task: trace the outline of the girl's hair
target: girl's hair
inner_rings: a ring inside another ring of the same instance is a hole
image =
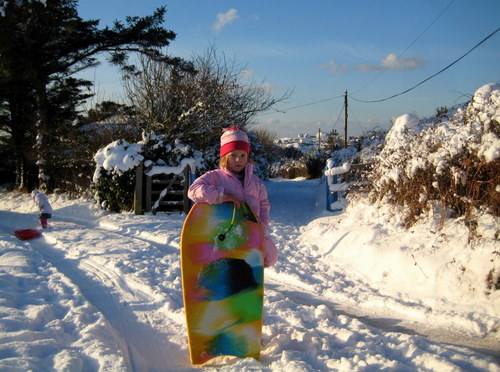
[[[227,160],[230,153],[229,153],[225,155],[219,160],[219,167],[222,168],[227,168],[228,162],[228,160]],[[249,157],[248,156],[247,163],[253,163],[253,159],[252,159]]]

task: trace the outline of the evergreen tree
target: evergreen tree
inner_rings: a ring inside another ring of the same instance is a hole
[[[150,17],[127,17],[124,23],[116,20],[112,27],[98,28],[99,20],[83,20],[77,15],[77,0],[48,0],[44,1],[30,0],[0,0],[0,134],[5,145],[11,149],[16,161],[16,187],[29,188],[27,171],[30,161],[37,160],[39,180],[41,188],[49,188],[50,170],[48,164],[53,164],[50,153],[57,141],[71,125],[77,114],[77,106],[88,97],[84,92],[84,88],[91,86],[91,82],[73,77],[76,73],[98,64],[97,56],[102,53],[109,53],[109,62],[129,72],[134,71],[134,66],[127,61],[130,53],[137,52],[173,65],[184,66],[181,59],[168,57],[160,50],[176,37],[175,33],[162,27],[166,7],[158,8]]]

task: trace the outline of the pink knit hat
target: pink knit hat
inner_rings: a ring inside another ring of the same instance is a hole
[[[247,134],[238,127],[231,127],[229,128],[225,128],[221,138],[220,156],[221,158],[228,153],[237,150],[242,150],[249,154],[250,152],[250,146]]]

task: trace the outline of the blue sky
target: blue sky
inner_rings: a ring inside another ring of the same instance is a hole
[[[79,0],[79,15],[85,19],[101,19],[100,26],[109,25],[116,19],[122,20],[127,16],[142,16],[150,14],[159,6],[166,5],[167,9],[164,26],[178,34],[168,50],[171,55],[188,58],[196,54],[203,54],[210,45],[248,70],[256,83],[266,82],[276,97],[292,89],[294,94],[285,102],[276,107],[279,111],[267,112],[257,117],[257,123],[280,136],[294,136],[301,133],[329,132],[334,128],[344,135],[343,94],[347,89],[349,96],[349,134],[358,135],[378,126],[386,129],[390,127],[392,118],[408,112],[423,117],[434,115],[437,107],[448,106],[467,101],[477,88],[485,84],[500,81],[500,31],[451,68],[404,95],[380,103],[362,103],[356,100],[379,100],[402,92],[436,73],[460,57],[500,26],[500,0],[347,0],[312,0],[308,2],[291,0],[224,1],[220,0]],[[116,68],[103,65],[86,72],[87,77],[95,81],[98,99],[121,99],[120,76]]]

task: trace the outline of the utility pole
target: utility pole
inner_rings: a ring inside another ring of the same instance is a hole
[[[319,127],[318,138],[318,151],[321,152],[321,130]]]
[[[345,139],[344,147],[347,148],[348,132],[347,134],[348,118],[348,93],[346,89],[345,92],[344,103],[345,121],[345,134],[344,141]]]

